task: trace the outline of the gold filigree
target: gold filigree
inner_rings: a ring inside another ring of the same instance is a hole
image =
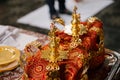
[[[75,36],[80,35],[78,33],[80,29],[80,27],[78,26],[80,22],[78,17],[80,17],[80,15],[76,14],[76,12],[77,8],[75,6],[74,11],[74,13],[72,15],[72,22],[71,20],[72,27],[72,36]]]
[[[72,27],[71,29],[72,33],[72,40],[70,45],[72,49],[73,48],[74,48],[81,44],[82,41],[79,36],[84,34],[87,33],[87,27],[80,23],[80,14],[77,14],[76,9],[77,11],[77,7],[75,5],[74,9],[74,13],[72,15],[72,19],[71,23]]]
[[[57,62],[57,61],[62,61],[63,59],[67,59],[68,57],[67,57],[68,55],[67,55],[68,51],[58,50],[57,54],[56,55],[54,55],[54,57],[49,55],[51,55],[51,49],[48,47],[47,49],[44,50],[42,50],[42,55],[41,58],[43,58],[49,61],[49,62]],[[54,58],[55,57],[55,58]],[[54,59],[54,60],[53,59]]]
[[[53,22],[55,23],[56,22],[64,26],[65,26],[65,24],[64,20],[60,18],[56,18]]]
[[[86,31],[88,30],[87,27],[82,24],[80,24],[80,28],[79,35],[82,35],[88,32]]]
[[[87,33],[87,27],[80,23],[81,22],[80,19],[80,14],[77,14],[76,10],[77,10],[76,6],[74,9],[74,13],[72,15],[72,22],[71,20],[72,28],[72,36],[76,36],[83,35],[85,33]]]
[[[90,29],[91,32],[92,30],[97,32],[97,34],[100,30],[101,29],[95,26],[94,26],[91,28]]]
[[[100,19],[96,17],[90,17],[89,19],[88,17],[88,22],[92,23],[96,20],[99,20],[100,22]]]
[[[51,24],[50,28],[51,27],[49,34],[50,39],[49,37],[50,41],[49,46],[44,50],[42,50],[41,58],[43,58],[49,61],[49,63],[46,67],[47,71],[48,69],[48,73],[47,76],[48,74],[47,80],[60,80],[59,76],[58,75],[59,74],[58,71],[60,68],[58,64],[58,61],[62,61],[63,59],[67,59],[67,55],[68,51],[64,51],[60,49],[59,48],[59,43],[60,39],[56,37],[55,32],[56,34],[57,29],[58,30],[54,24],[56,23],[54,22],[58,22],[63,25],[64,25],[63,21],[60,19],[55,19],[57,20],[52,23]],[[52,74],[55,74],[58,76],[54,77],[56,76]]]
[[[42,50],[41,58],[43,58],[49,61],[49,63],[46,68],[49,72],[50,70],[49,74],[50,73],[52,72],[53,74],[55,70],[55,72],[59,70],[59,67],[57,63],[58,61],[62,61],[63,59],[67,59],[67,55],[68,51],[64,51],[60,49],[59,48],[59,43],[60,39],[56,37],[55,33],[57,30],[56,25],[55,27],[54,23],[51,23],[51,27],[49,35],[50,37],[50,42],[48,47],[44,50]]]

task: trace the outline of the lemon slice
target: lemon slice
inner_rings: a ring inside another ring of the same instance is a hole
[[[20,51],[14,47],[8,46],[0,46],[0,65],[2,65],[7,64],[16,60],[19,60],[20,56]]]

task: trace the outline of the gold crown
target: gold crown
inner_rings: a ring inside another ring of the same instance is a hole
[[[41,51],[37,54],[34,54],[31,51],[33,50],[27,51],[26,51],[29,47],[29,45],[26,46],[25,51],[27,52],[27,56],[25,68],[26,69],[24,75],[25,78],[29,80],[29,76],[31,76],[34,80],[36,77],[36,80],[40,79],[41,80],[42,78],[40,76],[34,77],[35,73],[28,73],[31,72],[35,69],[30,69],[30,72],[27,68],[28,67],[30,67],[34,65],[41,64],[43,63],[39,63],[42,61],[46,63],[47,64],[43,65],[45,68],[45,73],[46,77],[44,77],[44,80],[60,80],[64,79],[67,80],[71,80],[75,79],[78,77],[80,80],[84,78],[83,76],[86,76],[87,69],[93,65],[93,67],[97,66],[103,62],[104,58],[104,47],[103,36],[102,23],[98,18],[94,17],[89,18],[85,23],[82,23],[80,19],[80,14],[77,14],[76,9],[77,11],[77,7],[74,7],[74,11],[72,15],[71,27],[72,35],[69,35],[58,29],[55,24],[58,23],[59,23],[64,26],[66,25],[62,19],[56,19],[52,22],[50,27],[49,38],[50,41],[47,46],[48,47],[44,46],[42,47],[40,43],[36,43],[39,51]],[[70,72],[69,68],[71,68],[71,66],[76,70],[80,71],[82,68],[82,72],[80,73],[76,71],[74,74],[74,75],[70,76],[72,72]],[[101,59],[98,64],[93,64],[96,63],[96,57],[97,59],[100,55]],[[62,75],[61,70],[63,70],[64,77],[60,76]],[[35,45],[35,41],[30,44]],[[36,61],[32,59],[38,59],[37,62],[33,62]],[[75,75],[78,75],[78,74],[80,75],[75,77]],[[66,77],[70,77],[71,78],[66,78]],[[37,67],[38,70],[38,66],[34,66]],[[86,79],[83,80],[87,80],[87,77]],[[90,62],[91,60],[92,62],[92,63]],[[75,65],[70,65],[73,64]],[[76,65],[77,67],[74,66]],[[42,71],[38,72],[39,73]],[[32,53],[32,55],[30,54]],[[39,58],[38,56],[39,54]],[[40,73],[39,75],[41,75]],[[78,62],[75,62],[76,61]],[[64,67],[61,67],[62,66]],[[69,74],[66,74],[67,73]]]

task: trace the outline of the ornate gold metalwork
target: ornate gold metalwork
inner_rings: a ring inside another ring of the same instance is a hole
[[[74,13],[72,15],[72,22],[71,20],[72,28],[72,41],[70,46],[72,47],[70,48],[74,48],[81,44],[82,41],[79,36],[85,34],[83,33],[87,33],[87,29],[84,25],[80,23],[80,14],[77,14],[76,9],[77,11],[77,7],[75,5],[74,9]]]
[[[100,42],[98,44],[99,49],[98,49],[97,53],[98,55],[97,56],[101,54],[98,53],[103,53],[104,51],[104,33],[102,28],[99,28],[95,26],[93,26],[90,30],[96,31],[98,35]],[[90,17],[87,22],[88,27],[90,25],[88,24],[95,22],[96,21],[100,21],[101,23],[101,20],[99,18],[95,17]],[[96,56],[96,52],[95,51],[95,56]],[[94,54],[92,55],[93,57],[94,55]],[[93,53],[93,52],[92,51],[92,53]]]
[[[56,23],[55,22],[59,23],[64,26],[65,26],[65,21],[64,23],[63,19],[59,18],[57,18],[52,22]]]
[[[72,22],[71,20],[72,28],[72,36],[75,37],[79,35],[78,33],[80,29],[80,27],[78,27],[78,26],[80,22],[78,18],[79,17],[81,17],[77,14],[76,13],[77,7],[74,8],[74,13],[72,15]]]
[[[68,51],[64,51],[60,49],[59,48],[59,41],[60,39],[55,36],[55,33],[57,29],[54,24],[55,23],[51,23],[51,29],[49,34],[50,38],[50,43],[48,48],[44,50],[42,50],[42,56],[40,57],[44,58],[50,62],[55,63],[58,61],[60,61],[64,59],[67,59],[67,55]]]
[[[50,27],[51,27],[49,34],[50,43],[49,44],[44,50],[41,50],[42,54],[41,53],[41,58],[42,58],[48,61],[49,62],[47,66],[46,67],[47,71],[48,69],[47,77],[48,75],[47,80],[60,80],[60,76],[59,73],[60,67],[58,63],[58,62],[63,60],[64,59],[68,59],[68,53],[70,49],[71,51],[74,48],[78,47],[77,46],[81,45],[82,40],[80,39],[81,35],[83,37],[84,35],[82,34],[86,34],[88,30],[89,24],[94,22],[96,20],[100,20],[96,17],[92,17],[88,19],[88,22],[86,26],[84,26],[84,25],[79,22],[81,22],[80,19],[80,14],[77,14],[76,9],[77,11],[77,7],[74,7],[74,11],[72,15],[71,27],[72,27],[71,29],[72,33],[72,37],[69,50],[62,50],[59,46],[60,38],[56,37],[56,33],[58,29],[55,25],[55,23],[58,23],[64,26],[65,26],[65,24],[63,20],[59,18],[56,19],[52,22]],[[83,53],[75,52],[74,51],[74,55],[79,58],[84,62],[82,66],[83,71],[81,75],[85,77],[85,80],[87,76],[85,75],[84,75],[89,67],[89,62],[91,57],[90,51],[89,54],[90,58],[88,58],[86,59]],[[92,26],[92,28],[88,31],[93,30],[97,32],[100,39],[100,41],[98,45],[99,47],[99,51],[98,49],[97,53],[99,53],[103,52],[104,48],[103,35],[103,30],[96,27]],[[34,42],[31,44],[35,47],[43,49],[42,48],[40,43],[39,43]],[[25,55],[24,55],[22,59],[25,60],[26,60],[27,55],[28,56],[33,56],[33,53],[32,55],[30,54],[34,52],[32,50],[28,52],[30,53]],[[26,79],[28,78],[28,76],[25,72],[24,74]],[[21,62],[21,66],[24,68],[23,64]],[[84,49],[86,49],[82,46],[79,47]],[[93,51],[95,52],[97,51]],[[91,52],[92,54],[92,51]]]
[[[56,26],[54,25],[56,21],[57,22],[63,25],[64,25],[64,21],[61,19],[56,19],[53,23],[52,22],[50,27],[51,27],[49,34],[50,38],[50,42],[48,47],[46,48],[48,49],[42,50],[42,53],[41,58],[43,58],[49,61],[49,63],[46,67],[46,68],[49,72],[48,71],[48,76],[47,80],[60,80],[59,76],[54,77],[56,76],[54,75],[53,77],[52,75],[57,73],[58,75],[58,70],[60,69],[58,63],[56,62],[61,61],[64,59],[67,59],[67,55],[68,51],[63,51],[60,49],[59,48],[59,43],[60,39],[56,37],[55,33],[57,30]]]
[[[88,17],[88,22],[92,23],[96,20],[99,20],[100,22],[100,19],[96,17],[90,17],[89,19]]]
[[[52,80],[50,79],[55,80],[60,80],[58,71],[59,71],[60,68],[58,64],[58,61],[62,61],[63,59],[67,59],[68,54],[67,56],[68,51],[63,51],[60,49],[59,48],[59,43],[60,39],[56,37],[55,33],[57,30],[56,26],[54,24],[56,23],[54,22],[52,23],[51,24],[51,28],[49,34],[50,38],[50,42],[48,47],[46,48],[48,49],[42,50],[42,53],[41,58],[43,58],[49,61],[49,63],[46,67],[46,68],[48,71],[48,76],[47,80]],[[59,19],[60,20],[56,20],[57,22],[61,22],[59,23],[64,25],[63,21]],[[55,76],[56,75],[52,76],[53,74],[57,74],[56,78]]]
[[[73,18],[71,22],[72,26],[72,36],[76,36],[83,35],[85,33],[87,33],[87,29],[84,25],[79,22],[81,22],[80,19],[80,14],[77,14],[76,12],[77,8],[75,6],[74,10],[74,14],[73,12],[72,17]]]

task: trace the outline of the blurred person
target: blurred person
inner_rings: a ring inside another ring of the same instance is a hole
[[[46,0],[47,5],[48,4],[50,16],[51,19],[59,18],[60,17],[58,13],[58,12],[62,14],[72,15],[71,14],[73,13],[67,9],[66,8],[65,4],[65,0],[58,0],[59,4],[59,11],[57,12],[54,6],[55,2],[55,0]]]
[[[79,2],[83,0],[74,0],[75,2]]]

